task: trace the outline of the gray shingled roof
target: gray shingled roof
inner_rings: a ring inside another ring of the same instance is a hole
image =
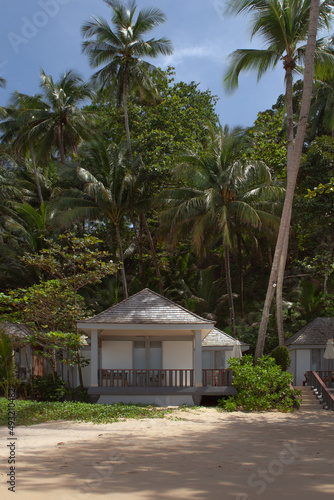
[[[206,325],[215,323],[205,319],[187,310],[181,306],[147,288],[143,290],[106,310],[92,317],[80,322],[80,324],[100,323],[105,324],[191,324]]]
[[[304,327],[284,343],[287,345],[325,345],[328,339],[334,337],[334,318],[319,317]]]
[[[15,323],[4,322],[6,323],[0,323],[0,330],[2,330],[9,336],[13,338],[23,339],[33,334],[32,330],[24,324]]]
[[[221,346],[227,347],[236,345],[239,341],[222,331],[214,327],[202,341],[202,347],[223,347]],[[249,344],[241,343],[240,342],[241,346],[245,346]]]

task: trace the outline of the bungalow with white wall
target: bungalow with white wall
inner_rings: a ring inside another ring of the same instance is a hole
[[[225,396],[235,394],[236,390],[232,386],[231,370],[228,369],[228,360],[232,352],[233,347],[238,341],[214,327],[214,323],[191,312],[149,289],[145,289],[88,320],[78,321],[78,328],[90,338],[90,348],[82,352],[90,359],[90,366],[83,370],[85,384],[89,387],[88,394],[99,403],[131,402],[136,403],[154,403],[162,405],[199,404],[203,395]],[[248,344],[240,344],[243,351],[248,349]]]
[[[289,371],[293,374],[295,386],[301,386],[305,379],[305,373],[308,371],[324,371],[328,370],[328,364],[330,370],[334,370],[334,361],[325,359],[324,354],[328,339],[334,337],[334,317],[318,317],[295,334],[289,339],[285,343],[290,353],[291,359],[291,364]]]

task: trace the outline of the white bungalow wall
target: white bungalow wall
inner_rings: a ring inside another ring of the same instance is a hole
[[[191,338],[191,341],[163,341],[162,351],[163,363],[163,369],[193,369],[193,342]]]
[[[133,341],[117,341],[109,340],[107,341],[102,341],[102,369],[127,369],[132,368],[133,364]]]

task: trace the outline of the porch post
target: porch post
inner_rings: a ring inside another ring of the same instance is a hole
[[[98,331],[96,330],[92,330],[91,333],[91,359],[90,363],[91,371],[91,381],[90,386],[93,387],[98,387]]]
[[[201,332],[200,330],[196,330],[195,332],[194,330],[194,386],[196,387],[200,387],[203,385],[202,382],[202,339]]]

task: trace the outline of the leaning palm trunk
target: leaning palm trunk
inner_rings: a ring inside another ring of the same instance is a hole
[[[118,225],[115,225],[117,239],[120,256],[120,260],[122,265],[121,273],[122,275],[122,281],[124,292],[125,298],[128,298],[128,294],[126,278],[125,270],[124,265],[124,258],[120,234],[119,227]]]
[[[286,76],[286,92],[287,114],[287,183],[289,178],[289,169],[292,165],[294,132],[293,131],[293,92],[292,69],[295,65],[294,61],[290,57],[289,62],[285,64]],[[289,238],[288,236],[285,241],[282,254],[280,258],[278,272],[276,292],[276,318],[278,338],[279,345],[283,346],[285,341],[284,336],[283,311],[283,289],[285,266],[287,258]]]
[[[310,8],[309,30],[306,51],[305,61],[304,84],[299,121],[297,131],[291,162],[288,160],[288,174],[286,194],[277,241],[266,297],[259,329],[258,338],[255,354],[256,360],[263,355],[266,332],[269,318],[270,308],[275,290],[281,258],[283,258],[285,267],[284,251],[283,251],[288,239],[291,219],[293,199],[300,162],[309,112],[312,94],[313,80],[314,56],[316,44],[317,25],[319,13],[320,0],[312,0]]]
[[[276,313],[277,329],[279,346],[283,346],[285,341],[284,335],[283,318],[283,287],[285,266],[287,255],[288,249],[289,237],[285,239],[284,246],[280,260],[278,274],[276,293]]]

